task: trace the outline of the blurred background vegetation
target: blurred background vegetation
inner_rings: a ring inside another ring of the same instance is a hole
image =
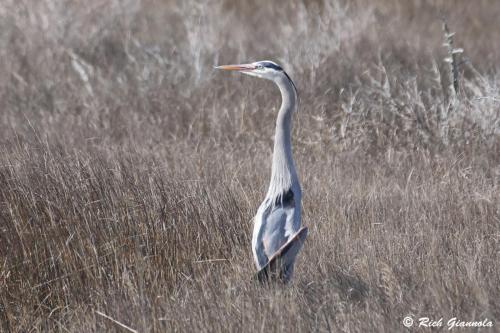
[[[339,1],[122,1],[4,0],[0,5],[0,273],[0,327],[6,331],[118,331],[123,328],[102,314],[138,331],[400,331],[404,315],[458,317],[464,320],[500,318],[498,250],[500,213],[500,73],[500,2],[483,0]],[[304,223],[311,231],[291,286],[263,289],[248,280],[254,270],[250,250],[252,218],[266,190],[276,112],[281,102],[273,83],[214,71],[214,65],[265,60],[277,61],[289,73],[299,89],[300,108],[294,119],[294,153],[304,189]],[[452,90],[443,21],[448,23],[457,53],[458,88]]]

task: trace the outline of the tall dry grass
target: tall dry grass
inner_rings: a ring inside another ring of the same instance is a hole
[[[499,22],[500,4],[488,1],[353,1],[234,2],[230,1],[54,1],[4,0],[0,5],[0,272],[0,330],[16,332],[39,331],[95,332],[100,331],[281,331],[402,332],[404,316],[470,320],[492,319],[497,331],[500,316],[499,287],[500,163]],[[254,270],[250,248],[251,220],[267,188],[278,91],[270,82],[216,73],[212,65],[266,59],[279,61],[296,82],[300,93],[300,110],[294,118],[294,152],[303,187],[304,223],[310,230],[291,285],[264,288],[250,281]],[[451,99],[447,50],[443,47],[442,16],[454,32],[454,47],[465,49],[459,60],[459,89]]]

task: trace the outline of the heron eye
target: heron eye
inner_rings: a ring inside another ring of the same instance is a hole
[[[256,67],[260,70],[264,70],[264,66],[263,65],[259,65]]]

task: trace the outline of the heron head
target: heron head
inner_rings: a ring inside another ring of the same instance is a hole
[[[275,81],[278,78],[288,76],[280,66],[275,63],[271,61],[260,61],[252,63],[246,64],[228,65],[218,66],[214,68],[218,69],[227,70],[238,71],[245,74]]]

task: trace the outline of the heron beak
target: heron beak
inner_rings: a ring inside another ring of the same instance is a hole
[[[229,70],[234,71],[242,71],[242,72],[255,70],[256,68],[254,65],[250,64],[239,64],[237,65],[228,65],[216,66],[215,69]]]

